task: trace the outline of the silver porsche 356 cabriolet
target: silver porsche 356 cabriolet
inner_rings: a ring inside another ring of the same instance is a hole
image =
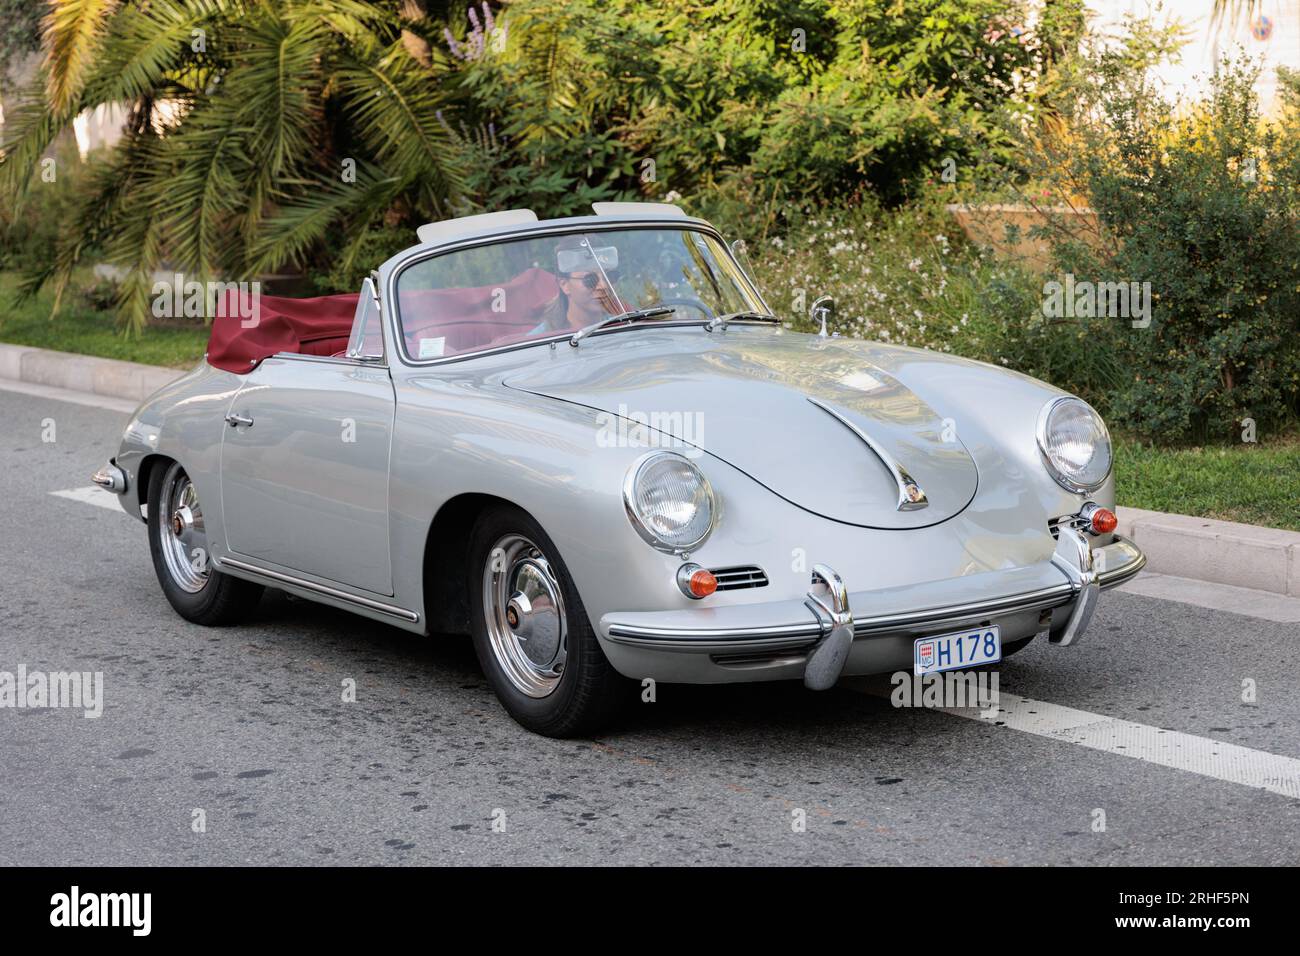
[[[418,243],[382,264],[357,295],[263,302],[216,317],[206,361],[146,401],[131,418],[118,453],[94,478],[145,523],[161,590],[178,613],[197,624],[223,624],[252,609],[265,585],[425,635],[470,633],[481,665],[506,710],[527,729],[554,736],[591,732],[646,681],[706,683],[792,679],[823,690],[843,676],[905,671],[918,674],[991,665],[1043,634],[1057,647],[1080,641],[1102,590],[1131,578],[1145,562],[1138,548],[1115,533],[1112,451],[1106,426],[1085,402],[1023,375],[945,354],[827,335],[828,305],[820,299],[822,335],[792,333],[771,313],[748,271],[714,228],[666,204],[604,203],[589,216],[541,222],[527,209],[474,216],[422,226]]]

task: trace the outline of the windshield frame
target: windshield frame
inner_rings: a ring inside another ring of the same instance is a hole
[[[539,224],[535,227],[455,240],[430,249],[419,248],[401,257],[390,269],[384,283],[384,299],[389,305],[387,326],[395,347],[391,350],[404,366],[425,367],[469,360],[542,345],[551,347],[572,337],[573,329],[534,337],[526,340],[454,355],[425,359],[413,358],[407,351],[398,301],[398,281],[406,269],[433,258],[469,249],[523,239],[531,239],[570,234],[590,234],[659,229],[699,232],[715,239],[736,269],[748,292],[763,310],[771,314],[771,310],[748,273],[732,253],[730,246],[714,227],[699,220],[683,218],[653,218],[593,223],[589,217],[576,222]],[[708,321],[701,317],[693,319],[646,319],[617,324],[592,333],[591,338],[647,326],[676,327],[703,326]]]

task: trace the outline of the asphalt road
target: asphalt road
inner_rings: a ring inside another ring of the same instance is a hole
[[[818,695],[790,685],[707,688],[660,687],[655,704],[633,704],[619,725],[595,740],[553,741],[525,733],[499,709],[464,638],[419,639],[386,626],[270,592],[247,625],[213,631],[185,623],[164,602],[150,562],[144,526],[122,513],[52,493],[87,487],[89,473],[115,450],[125,414],[0,390],[0,457],[7,486],[0,498],[0,671],[103,671],[105,706],[98,720],[67,710],[0,709],[0,864],[755,864],[1295,864],[1300,861],[1300,799],[1244,782],[1162,765],[1138,737],[1103,748],[931,710],[896,709],[861,682]],[[1127,593],[1109,592],[1083,645],[1059,650],[1039,641],[1001,666],[1001,692],[1183,735],[1202,748],[1234,743],[1282,775],[1282,790],[1300,782],[1300,627]],[[342,703],[342,680],[357,683],[357,702]],[[1242,680],[1255,681],[1256,701],[1242,702]],[[195,809],[204,811],[206,832],[192,830]]]

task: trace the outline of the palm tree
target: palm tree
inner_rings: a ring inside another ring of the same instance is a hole
[[[439,44],[419,43],[420,31],[435,30],[415,4],[416,19],[365,0],[51,0],[42,28],[46,63],[10,114],[0,150],[0,191],[12,202],[26,195],[43,154],[80,113],[102,104],[126,104],[129,114],[123,137],[93,172],[92,187],[72,229],[43,268],[27,277],[23,289],[29,294],[52,281],[57,307],[73,269],[92,248],[129,271],[117,304],[128,330],[139,330],[147,320],[152,273],[166,258],[198,279],[246,277],[318,256],[324,240],[346,234],[342,255],[349,264],[368,228],[379,223],[420,222],[443,217],[464,198],[465,160],[441,112],[448,102],[439,84],[451,67]]]

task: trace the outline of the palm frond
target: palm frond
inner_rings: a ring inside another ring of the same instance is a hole
[[[14,203],[25,193],[41,158],[60,132],[72,123],[75,112],[54,110],[47,105],[44,91],[45,79],[43,72],[38,75],[8,106],[4,131],[6,138],[0,145],[0,191]]]
[[[289,184],[301,188],[302,198],[284,204],[276,214],[267,218],[250,250],[249,269],[255,273],[275,271],[287,263],[298,263],[342,221],[358,236],[363,235],[367,226],[387,209],[409,184],[399,178],[386,175],[376,167],[358,166],[356,183],[335,182],[327,183],[306,181]]]
[[[52,109],[66,111],[76,104],[107,30],[107,26],[118,5],[118,0],[51,0],[50,9],[43,22],[43,40],[47,53],[46,58],[48,99]]]
[[[346,112],[365,146],[392,176],[425,185],[432,195],[445,198],[458,196],[465,187],[466,171],[461,153],[455,149],[440,114],[448,105],[446,97],[430,79],[429,73],[408,55],[399,43],[380,58],[364,61],[351,57],[336,73]]]
[[[239,171],[250,166],[247,144],[249,129],[242,124],[237,105],[223,97],[210,99],[194,109],[179,128],[163,139],[165,152],[172,162],[173,171],[164,188],[160,205],[176,261],[204,281],[216,274],[236,238],[230,223],[245,200],[239,186]]]
[[[314,132],[320,120],[320,91],[323,81],[319,67],[328,30],[318,19],[301,18],[289,21],[276,16],[260,16],[244,26],[237,65],[228,72],[228,82],[221,95],[237,102],[239,122],[250,130],[249,145],[272,178],[305,163]]]
[[[149,4],[124,6],[113,19],[102,49],[85,83],[85,101],[91,105],[135,100],[148,96],[156,97],[167,88],[178,84],[175,72],[196,59],[194,47],[198,35],[217,39],[226,5],[216,0],[151,0]]]

